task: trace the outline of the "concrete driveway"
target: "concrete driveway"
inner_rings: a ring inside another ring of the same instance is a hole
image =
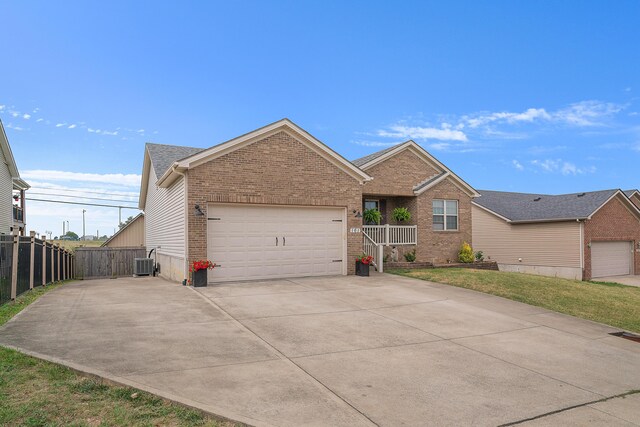
[[[616,276],[597,278],[592,280],[603,282],[613,282],[622,284],[632,286],[640,287],[640,275],[628,275],[624,276]]]
[[[369,277],[331,277],[231,284],[195,290],[152,278],[73,282],[45,295],[0,329],[0,344],[96,374],[248,424],[292,426],[309,425],[351,426],[390,425],[496,425],[532,419],[524,425],[640,425],[640,394],[598,402],[640,387],[640,344],[609,335],[617,329],[468,290],[389,275]]]

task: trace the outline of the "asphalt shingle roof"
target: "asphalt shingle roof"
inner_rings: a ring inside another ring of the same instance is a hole
[[[475,203],[488,209],[512,221],[542,221],[566,219],[583,219],[588,217],[618,191],[617,189],[609,190],[558,195],[549,195],[478,190],[480,197],[474,199]]]
[[[638,191],[637,189],[633,189],[631,190],[626,190],[622,191],[628,196],[626,197],[631,197],[634,193]]]
[[[195,154],[206,149],[201,148],[181,146],[147,143],[146,145],[155,172],[158,179],[168,170],[172,163]]]
[[[360,158],[353,160],[351,163],[358,167],[360,167],[373,160],[391,151],[404,143],[400,143],[402,144],[397,144],[385,149],[381,150]]]

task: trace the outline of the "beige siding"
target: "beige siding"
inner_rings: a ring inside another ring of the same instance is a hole
[[[10,171],[3,153],[0,149],[0,233],[9,234],[13,225],[12,196],[13,183]]]
[[[124,229],[119,231],[114,237],[104,245],[108,247],[137,247],[145,245],[145,220],[143,215],[140,215],[132,222],[127,225]]]
[[[580,224],[575,222],[540,223],[512,225],[480,208],[473,206],[472,215],[473,246],[476,251],[482,251],[486,257],[501,264],[519,265],[581,268],[580,251]]]
[[[158,188],[155,184],[158,179],[152,166],[150,172],[145,210],[145,242],[148,250],[154,249],[160,254],[184,259],[185,245],[185,197],[184,178],[180,178],[170,188]]]

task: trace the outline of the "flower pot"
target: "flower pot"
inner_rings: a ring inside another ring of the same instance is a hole
[[[370,264],[365,264],[360,261],[356,261],[356,275],[359,276],[369,276],[369,270]]]
[[[207,269],[201,269],[203,270],[194,271],[192,274],[192,282],[194,287],[206,287],[207,285]]]

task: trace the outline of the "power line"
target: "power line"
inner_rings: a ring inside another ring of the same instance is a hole
[[[33,201],[46,202],[55,203],[68,204],[88,206],[110,207],[115,208],[129,209],[140,210],[139,208],[135,207],[128,206],[110,205],[103,204],[87,203],[75,202],[65,201],[51,200],[31,198],[26,198],[27,201]]]
[[[34,189],[46,190],[61,191],[70,192],[89,193],[93,194],[106,195],[119,196],[130,197],[124,194],[110,193],[104,192],[90,191],[80,190],[70,189],[58,188],[36,187],[32,187],[32,191]],[[132,197],[137,197],[137,193],[131,196]]]
[[[34,192],[30,191],[28,194],[42,195],[49,196],[55,196],[73,198],[92,200],[99,200],[116,202],[135,203],[136,203],[136,201],[128,200],[121,200],[102,198],[87,197],[70,195],[60,194],[48,193],[44,193]],[[28,200],[31,198],[27,197],[25,198]]]

